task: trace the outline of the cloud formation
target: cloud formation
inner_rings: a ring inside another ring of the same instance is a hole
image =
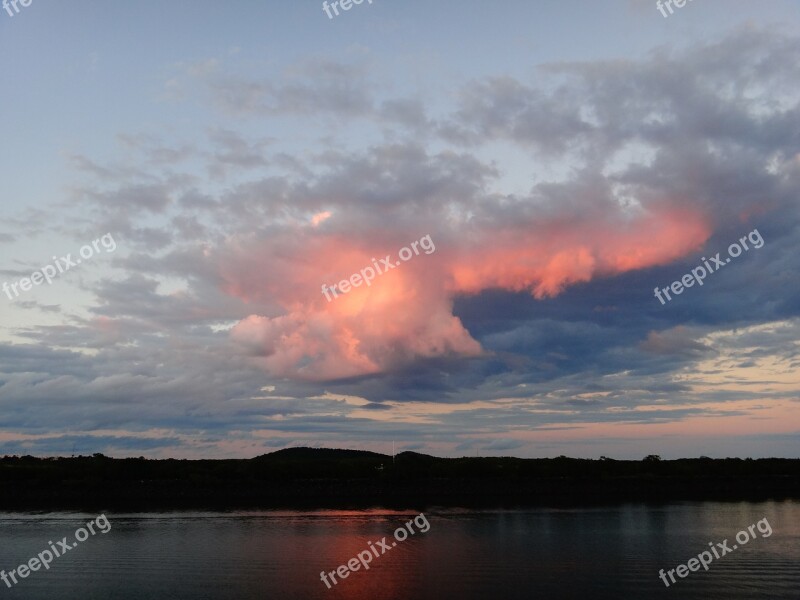
[[[277,72],[248,72],[235,56],[184,65],[168,85],[179,108],[208,110],[207,123],[188,132],[120,133],[117,159],[69,153],[75,179],[63,199],[58,224],[37,209],[4,221],[0,242],[14,252],[0,273],[29,273],[41,260],[17,241],[66,234],[81,242],[111,231],[120,247],[104,270],[63,278],[64,298],[34,297],[12,309],[32,320],[4,320],[8,342],[0,345],[0,443],[11,452],[63,450],[76,443],[100,451],[244,455],[307,440],[344,445],[399,439],[426,451],[503,451],[599,454],[687,431],[702,436],[711,418],[754,448],[772,433],[777,448],[788,447],[796,430],[797,381],[800,298],[795,276],[800,248],[800,139],[794,126],[800,113],[800,38],[748,27],[714,41],[680,50],[660,48],[635,60],[592,60],[538,66],[535,78],[495,74],[462,81],[446,94],[408,95],[377,86],[371,65],[305,60]],[[767,243],[738,260],[701,288],[662,307],[652,296],[653,286],[668,282],[757,226]],[[329,303],[320,288],[336,284],[428,234],[437,251],[420,254]],[[301,142],[280,134],[299,127],[306,135]]]

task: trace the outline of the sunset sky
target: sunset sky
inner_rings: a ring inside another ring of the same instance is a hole
[[[0,454],[133,456],[195,458],[251,457],[288,446],[413,450],[441,456],[712,457],[800,457],[800,5],[794,0],[694,0],[665,19],[651,0],[372,1],[329,19],[317,0],[113,2],[35,0],[12,17],[0,10],[0,92],[0,284],[14,284],[109,234],[115,249],[97,245],[91,257],[25,292],[0,292]],[[764,240],[662,305],[653,288],[666,288],[755,230]],[[394,268],[328,301],[323,291],[387,258]],[[426,237],[431,245],[401,262],[397,253]]]

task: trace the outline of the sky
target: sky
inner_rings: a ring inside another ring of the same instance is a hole
[[[425,452],[437,456],[606,457],[799,457],[800,449],[800,4],[795,0],[696,0],[661,11],[652,0],[537,0],[477,1],[366,0],[330,17],[318,0],[121,2],[35,0],[0,11],[0,94],[0,454],[247,458],[294,446]]]

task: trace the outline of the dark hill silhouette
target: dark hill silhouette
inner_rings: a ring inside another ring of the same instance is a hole
[[[279,450],[256,457],[250,460],[274,460],[278,459],[291,460],[335,460],[377,457],[385,459],[385,455],[369,451],[342,449],[312,448],[307,447],[293,447]]]
[[[92,456],[41,458],[29,456],[0,458],[0,510],[69,509],[99,510],[106,509],[146,510],[190,508],[354,508],[376,506],[403,508],[431,506],[500,506],[565,505],[643,501],[652,502],[684,500],[755,500],[800,498],[800,459],[714,459],[706,458],[663,460],[651,454],[642,460],[576,459],[563,456],[551,459],[524,459],[509,457],[483,457],[441,458],[413,452],[402,452],[394,457],[369,451],[308,448],[287,448],[250,459],[202,460],[150,460],[142,458],[115,459],[96,454]]]

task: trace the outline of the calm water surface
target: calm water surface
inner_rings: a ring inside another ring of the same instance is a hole
[[[34,572],[10,589],[0,582],[0,598],[33,600],[262,599],[503,599],[557,598],[794,599],[800,598],[800,502],[758,503],[683,503],[660,506],[632,505],[605,508],[480,511],[428,508],[424,512],[431,526],[427,532],[415,534],[372,561],[370,570],[359,570],[328,590],[320,579],[320,571],[332,571],[385,536],[391,544],[394,530],[420,512],[383,510],[351,511],[122,514],[106,513],[112,528],[107,534],[97,533],[52,563],[50,569]],[[64,537],[73,544],[76,529],[98,515],[72,513],[4,514],[0,514],[0,568],[8,572]],[[727,540],[732,549],[737,532],[766,517],[773,535],[754,539],[711,564],[708,572],[693,572],[667,589],[658,577],[659,569],[673,569],[708,548],[708,542]]]

